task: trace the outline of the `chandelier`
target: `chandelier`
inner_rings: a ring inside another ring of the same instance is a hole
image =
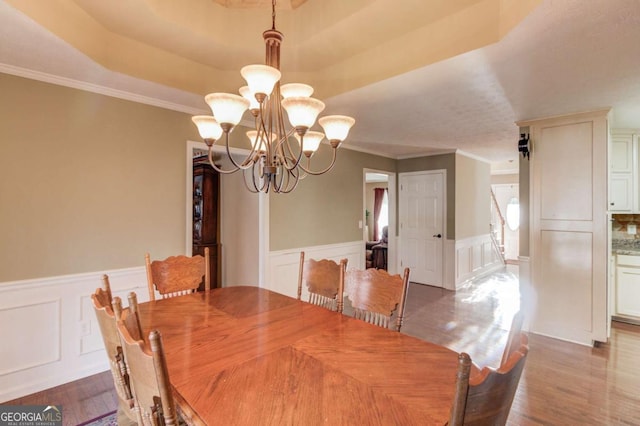
[[[212,110],[213,116],[203,115],[191,117],[208,148],[208,161],[218,173],[227,174],[243,170],[245,186],[253,193],[264,192],[289,193],[295,189],[299,181],[310,175],[321,175],[332,169],[335,164],[338,147],[346,138],[355,121],[352,117],[337,115],[320,117],[318,121],[325,133],[310,130],[325,106],[320,100],[311,97],[314,89],[309,85],[298,83],[280,84],[280,45],[284,35],[275,29],[275,0],[272,0],[272,28],[263,32],[266,48],[266,65],[249,65],[242,68],[241,74],[248,84],[239,89],[240,95],[224,93],[212,93],[205,96],[205,101]],[[229,144],[229,135],[248,108],[254,119],[254,129],[246,132],[252,148],[244,159],[234,159]],[[326,168],[319,170],[311,170],[311,158],[325,137],[332,148],[332,159]],[[221,139],[231,166],[225,170],[215,163],[213,147]],[[285,127],[285,109],[291,127]]]

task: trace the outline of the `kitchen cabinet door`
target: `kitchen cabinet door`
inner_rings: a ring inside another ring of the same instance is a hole
[[[611,174],[610,179],[609,210],[613,212],[631,212],[633,209],[633,178],[632,174]]]
[[[616,313],[622,315],[633,316],[640,317],[640,268],[617,267],[616,294]]]

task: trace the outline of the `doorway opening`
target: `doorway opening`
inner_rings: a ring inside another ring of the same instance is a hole
[[[265,286],[266,256],[268,249],[268,196],[264,194],[253,194],[244,187],[242,172],[220,175],[219,211],[220,241],[219,265],[220,269],[220,282],[222,286],[248,285]],[[186,231],[185,252],[188,256],[192,255],[194,228],[194,158],[207,153],[207,146],[201,142],[188,141],[186,153]],[[246,156],[246,150],[231,148],[232,155]],[[222,162],[223,168],[228,165]],[[223,148],[215,147],[216,151]]]
[[[396,222],[395,218],[396,212],[396,173],[384,171],[364,169],[363,196],[364,213],[363,230],[365,268],[385,269],[390,273],[396,273],[396,257],[395,248]]]

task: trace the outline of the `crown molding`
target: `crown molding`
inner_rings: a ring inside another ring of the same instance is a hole
[[[488,164],[491,164],[491,162],[485,158],[483,157],[472,154],[456,148],[455,153],[475,160],[484,162]]]
[[[378,152],[374,150],[369,149],[351,145],[343,142],[340,146],[340,149],[346,149],[359,152],[377,156],[391,159],[396,160],[399,158],[390,154],[386,154]],[[321,143],[326,144],[330,143],[326,140]]]
[[[0,63],[0,72],[34,80],[81,90],[121,99],[153,106],[194,115],[198,115],[210,113],[206,110],[192,107],[163,100],[108,87],[37,71],[32,70],[3,63]]]
[[[15,66],[3,63],[0,63],[0,73],[8,74],[52,84],[76,89],[121,99],[194,115],[211,114],[210,110],[196,108],[134,93],[60,76]],[[441,154],[421,154],[413,156],[397,156],[383,153],[373,150],[344,143],[339,148],[346,149],[395,160]],[[238,124],[252,129],[255,123],[250,120],[244,119]]]
[[[435,156],[441,155],[452,154],[456,152],[455,150],[441,150],[443,151],[415,154],[401,155],[396,158],[397,160],[401,160],[417,158]]]

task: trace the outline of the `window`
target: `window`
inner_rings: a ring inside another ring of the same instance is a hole
[[[388,226],[388,222],[389,218],[388,209],[389,205],[388,198],[388,190],[385,190],[384,194],[381,208],[378,220],[378,227],[380,234],[378,235],[382,235],[382,230],[384,226]]]
[[[519,202],[516,197],[512,197],[507,203],[506,214],[506,221],[508,226],[510,230],[515,231],[519,228]]]

